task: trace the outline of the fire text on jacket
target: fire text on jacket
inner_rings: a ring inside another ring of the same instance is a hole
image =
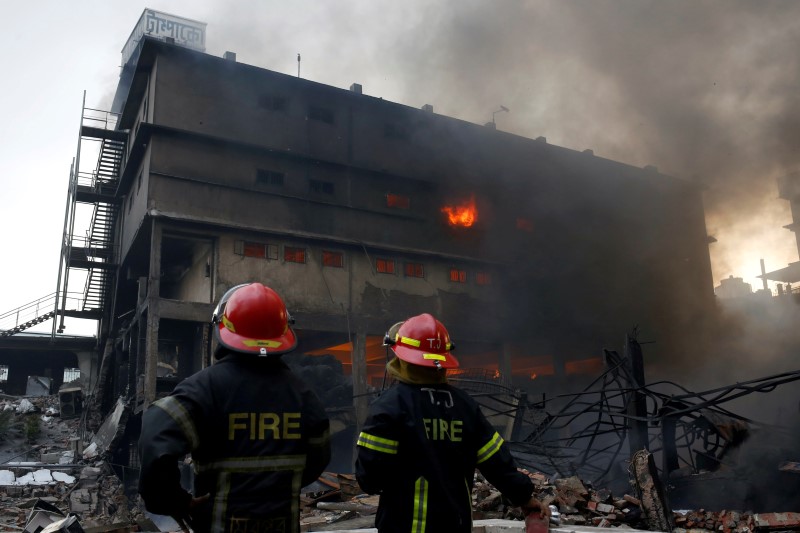
[[[229,413],[228,434],[230,440],[246,438],[250,440],[283,439],[301,439],[300,426],[301,413],[295,412],[274,413],[270,412],[252,413]]]
[[[453,442],[462,442],[463,420],[447,420],[435,418],[422,418],[427,438],[434,441],[441,440],[449,440]]]

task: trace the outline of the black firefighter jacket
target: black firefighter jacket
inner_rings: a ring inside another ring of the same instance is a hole
[[[533,485],[529,478],[517,470],[512,457],[503,440],[482,414],[477,403],[466,392],[446,384],[420,385],[397,383],[371,405],[368,417],[357,442],[356,476],[361,488],[368,492],[381,494],[376,524],[380,533],[455,533],[472,531],[471,493],[476,465],[492,484],[516,505],[525,504],[532,495]]]
[[[178,461],[191,452],[195,475],[194,496],[210,495],[209,500],[192,511],[191,521],[194,531],[299,531],[299,490],[321,474],[330,459],[329,422],[322,405],[313,392],[277,357],[260,357],[232,354],[181,382],[170,396],[156,401],[144,412],[140,442],[141,470],[139,488],[147,509],[153,513],[184,517],[192,496],[180,487]]]

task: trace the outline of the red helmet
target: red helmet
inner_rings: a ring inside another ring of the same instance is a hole
[[[281,297],[272,289],[256,282],[236,286],[226,292],[215,309],[212,321],[216,338],[220,345],[234,352],[261,355],[282,354],[292,351],[297,345],[297,338],[290,325],[293,321],[288,313]]]
[[[451,352],[454,346],[444,325],[431,315],[426,313],[408,319],[402,323],[393,338],[387,338],[387,343],[391,345],[392,350],[398,358],[408,363],[420,366],[443,368],[456,368],[460,365]]]

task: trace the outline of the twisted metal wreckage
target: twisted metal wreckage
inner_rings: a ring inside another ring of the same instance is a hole
[[[727,403],[754,393],[770,393],[780,386],[800,380],[800,371],[787,372],[699,392],[693,392],[674,382],[664,381],[645,384],[641,348],[633,333],[627,337],[623,355],[608,350],[604,352],[607,370],[580,392],[560,395],[530,403],[525,394],[478,375],[461,375],[451,381],[468,390],[482,405],[488,417],[507,417],[512,421],[509,444],[520,465],[530,470],[543,472],[553,478],[577,476],[596,487],[616,488],[627,487],[632,480],[632,461],[637,451],[646,449],[660,463],[659,474],[667,489],[673,506],[740,508],[772,510],[783,505],[796,505],[786,482],[800,488],[800,476],[791,461],[800,460],[800,429],[764,424],[741,416],[723,407]],[[789,494],[789,498],[781,497],[780,491]]]

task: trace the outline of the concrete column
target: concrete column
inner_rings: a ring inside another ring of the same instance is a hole
[[[147,299],[148,303],[146,327],[144,383],[144,404],[142,408],[146,409],[156,398],[156,389],[158,354],[158,346],[160,315],[159,307],[161,250],[162,234],[161,227],[157,221],[153,221],[151,236],[149,271],[147,289]]]
[[[144,387],[144,403],[143,408],[146,409],[156,398],[157,367],[158,359],[158,351],[159,321],[158,310],[150,306],[148,312],[146,325],[145,358]]]

